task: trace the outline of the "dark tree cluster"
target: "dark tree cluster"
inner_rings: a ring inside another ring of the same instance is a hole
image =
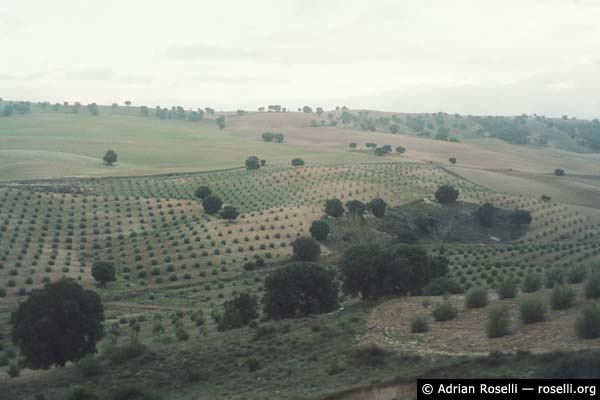
[[[251,156],[246,159],[245,164],[247,170],[256,170],[260,168],[261,164],[260,159],[256,156]]]
[[[247,325],[258,317],[257,302],[255,297],[247,293],[240,293],[233,298],[223,303],[223,313],[220,315],[217,327],[220,331],[239,328]]]
[[[459,191],[452,186],[448,185],[442,185],[438,189],[434,194],[437,201],[442,204],[446,204],[455,203],[459,195]]]
[[[270,142],[282,143],[284,140],[284,136],[282,133],[272,132],[263,132],[262,137],[263,141]]]
[[[312,223],[309,231],[314,239],[318,241],[322,242],[326,240],[330,232],[330,228],[328,223],[324,220],[316,220],[312,222]]]
[[[509,217],[509,220],[511,224],[519,226],[527,225],[531,224],[532,220],[532,216],[530,211],[526,210],[518,209],[512,212]]]
[[[297,262],[273,271],[265,280],[265,293],[263,300],[265,314],[272,319],[292,318],[333,311],[338,307],[338,285],[333,271],[317,264]]]
[[[311,238],[304,237],[300,237],[295,240],[292,244],[293,248],[293,259],[298,261],[313,262],[317,261],[319,259],[321,251],[319,243],[315,240]]]
[[[305,161],[303,159],[299,158],[295,158],[291,160],[291,165],[294,166],[303,166],[305,165]]]
[[[326,200],[325,205],[325,213],[329,216],[336,218],[341,217],[344,213],[344,208],[343,204],[340,199],[334,198]]]
[[[387,296],[419,295],[422,291],[433,279],[447,275],[448,271],[448,260],[442,257],[429,257],[425,249],[421,247],[412,245],[400,245],[394,248],[384,249],[374,244],[368,244],[354,246],[344,252],[339,262],[343,280],[342,288],[344,293],[353,297],[359,295],[365,299],[372,299]]]
[[[9,117],[15,114],[19,114],[22,115],[31,111],[31,103],[28,101],[21,101],[19,102],[9,102],[3,106],[1,115],[5,117]]]

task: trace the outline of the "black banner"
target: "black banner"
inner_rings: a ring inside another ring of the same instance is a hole
[[[417,400],[429,400],[480,399],[484,400],[489,399],[508,400],[545,399],[562,400],[595,399],[600,380],[591,379],[585,380],[573,379],[455,379],[418,379],[417,384]]]

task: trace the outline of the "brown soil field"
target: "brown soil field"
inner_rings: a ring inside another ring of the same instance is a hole
[[[554,311],[548,306],[544,323],[523,324],[520,319],[519,310],[519,302],[526,297],[542,297],[549,303],[550,290],[543,290],[533,293],[519,293],[516,299],[499,300],[493,297],[488,306],[478,309],[465,309],[464,304],[464,296],[458,295],[449,298],[458,311],[457,317],[449,321],[435,322],[431,316],[431,311],[436,303],[441,301],[441,297],[429,297],[431,305],[425,307],[423,301],[428,297],[408,297],[391,300],[382,304],[374,309],[367,322],[367,332],[361,340],[365,343],[373,343],[401,351],[414,352],[425,354],[468,355],[486,355],[493,351],[515,352],[519,350],[527,350],[533,352],[547,352],[561,350],[577,350],[593,348],[600,348],[600,339],[582,340],[576,337],[574,326],[576,317],[583,305],[591,301],[583,299],[582,289],[575,284],[577,295],[575,306],[567,310]],[[508,305],[510,310],[510,335],[501,338],[489,339],[486,334],[486,327],[490,305],[500,303]],[[429,331],[421,334],[410,333],[410,323],[417,314],[426,315],[429,319]]]

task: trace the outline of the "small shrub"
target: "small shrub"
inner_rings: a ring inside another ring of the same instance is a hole
[[[102,373],[102,367],[98,360],[91,355],[89,355],[81,359],[77,364],[77,368],[83,376],[88,377],[96,376]]]
[[[571,288],[565,285],[555,285],[551,292],[550,299],[550,305],[553,310],[561,310],[570,308],[573,304],[575,297],[575,291]]]
[[[155,400],[157,397],[144,390],[136,386],[131,386],[127,385],[117,389],[113,392],[112,396],[112,400]]]
[[[460,294],[464,292],[464,290],[459,283],[455,280],[444,276],[433,279],[423,290],[423,294],[431,296],[439,296],[449,294]]]
[[[488,315],[487,334],[488,338],[497,338],[505,336],[510,333],[509,328],[509,311],[508,307],[504,304],[498,304],[491,307]]]
[[[457,311],[453,305],[447,300],[439,303],[434,307],[432,311],[432,315],[435,320],[439,322],[446,321],[450,320],[456,317]]]
[[[19,366],[15,363],[11,363],[8,368],[7,371],[8,376],[12,378],[17,377],[20,375],[21,370]]]
[[[97,400],[100,398],[96,394],[88,389],[81,387],[77,387],[73,389],[72,389],[67,396],[66,400]]]
[[[595,272],[590,276],[585,285],[585,289],[584,290],[586,298],[600,298],[600,272]]]
[[[485,307],[488,303],[488,292],[486,288],[480,287],[475,288],[471,289],[466,293],[465,300],[465,308],[481,308]]]
[[[496,291],[500,299],[507,299],[516,297],[518,291],[518,287],[517,282],[513,279],[507,278],[498,283],[497,288],[496,286]]]
[[[554,267],[546,271],[545,278],[545,287],[549,289],[554,287],[557,284],[562,284],[565,279],[565,273],[564,269],[558,267]]]
[[[582,339],[600,338],[600,306],[591,304],[587,304],[589,305],[585,305],[581,312],[578,316],[575,323],[575,327],[577,336]]]
[[[259,361],[255,358],[249,358],[247,361],[247,365],[248,369],[250,372],[254,372],[262,368],[262,367]]]
[[[538,298],[529,298],[523,300],[520,304],[520,308],[521,320],[526,324],[539,322],[543,322],[545,320],[545,316],[546,306],[543,300]]]
[[[418,315],[412,320],[411,325],[411,332],[414,333],[423,333],[428,331],[429,330],[428,321],[427,317],[423,315]]]
[[[143,344],[135,341],[120,347],[111,348],[108,352],[107,357],[115,364],[121,364],[127,361],[138,357],[147,352],[148,348]]]
[[[358,366],[368,366],[373,367],[380,366],[384,363],[385,359],[385,351],[381,348],[375,345],[371,345],[367,346],[362,346],[353,351],[353,357],[356,362]]]
[[[566,274],[566,279],[567,283],[573,284],[580,283],[584,281],[587,273],[587,267],[580,265],[579,265],[569,268]]]
[[[523,278],[522,291],[528,293],[537,291],[541,288],[542,284],[542,280],[539,274],[529,273]]]

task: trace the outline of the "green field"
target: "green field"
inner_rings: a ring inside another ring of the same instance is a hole
[[[291,158],[303,156],[308,161],[346,162],[366,158],[354,153],[326,152],[312,152],[309,156],[285,144],[265,143],[259,140],[261,132],[256,132],[256,139],[239,137],[218,129],[213,119],[196,122],[184,120],[160,120],[154,116],[143,117],[137,107],[130,110],[124,110],[102,107],[99,116],[93,116],[83,108],[78,114],[64,112],[38,110],[33,105],[33,111],[29,114],[0,118],[0,180],[36,178],[53,178],[69,176],[90,176],[141,175],[222,169],[242,166],[247,157],[254,154],[270,163],[288,163]],[[107,149],[115,149],[119,156],[117,164],[111,167],[104,165],[101,159]]]

